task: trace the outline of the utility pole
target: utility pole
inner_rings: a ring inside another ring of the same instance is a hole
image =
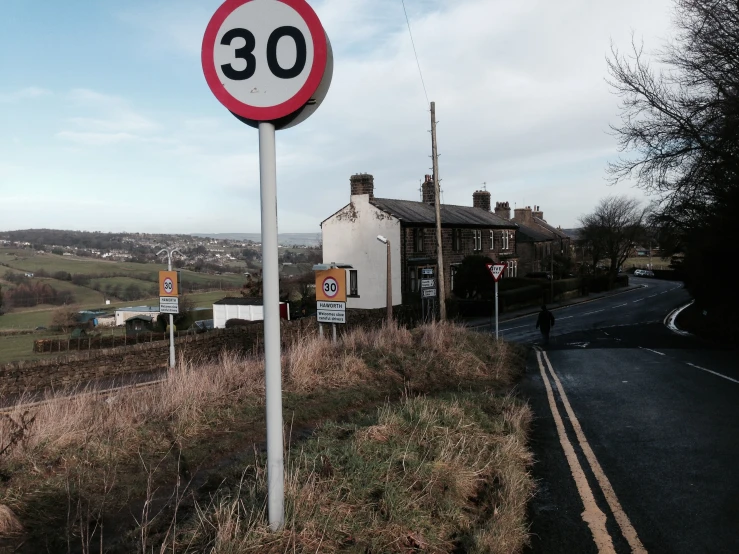
[[[550,269],[550,273],[551,293],[550,302],[554,302],[554,279],[553,264],[554,242],[553,240],[551,246]]]
[[[169,324],[170,346],[170,368],[174,368],[176,360],[175,358],[174,333],[173,314],[169,314]],[[169,249],[165,248],[156,253],[157,257],[163,253],[166,253],[168,258],[168,271],[172,271],[172,255],[176,252],[182,255],[182,254],[178,249],[174,248]],[[176,284],[179,288],[179,283]]]
[[[435,102],[430,102],[431,116],[432,152],[434,193],[436,225],[437,248],[438,282],[438,289],[440,312],[440,320],[444,321],[446,318],[446,294],[444,276],[443,253],[440,207],[440,189],[438,171],[438,158],[436,128]]]

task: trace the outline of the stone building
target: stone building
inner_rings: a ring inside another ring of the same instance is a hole
[[[391,253],[392,281],[392,301],[394,305],[412,302],[420,297],[420,279],[424,269],[432,269],[437,276],[437,250],[433,179],[427,174],[422,184],[420,201],[399,200],[375,197],[373,175],[359,174],[350,177],[350,203],[322,222],[323,258],[325,263],[338,262],[350,264],[354,267],[348,271],[348,308],[370,309],[386,307],[386,245],[378,242],[377,235],[388,238]],[[517,225],[491,212],[490,193],[486,191],[474,191],[471,206],[441,205],[442,242],[446,291],[448,297],[454,286],[455,269],[466,256],[474,254],[485,255],[496,261],[509,261],[511,277],[517,275],[516,239]]]

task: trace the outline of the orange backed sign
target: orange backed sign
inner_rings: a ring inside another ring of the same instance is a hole
[[[159,293],[160,297],[178,297],[178,271],[159,271]]]
[[[316,272],[316,301],[342,302],[346,302],[346,271],[343,269],[330,269]]]

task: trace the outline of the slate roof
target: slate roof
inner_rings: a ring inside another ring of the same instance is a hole
[[[517,229],[517,224],[499,217],[493,213],[474,207],[443,204],[440,207],[442,226],[479,226],[489,228],[502,228]],[[408,224],[435,225],[435,209],[433,205],[416,201],[376,198],[371,198],[370,203],[379,209],[393,216],[402,222]]]
[[[516,242],[536,242],[549,241],[554,240],[552,236],[543,233],[534,228],[518,223],[519,227],[517,231],[516,238]]]
[[[534,216],[533,220],[535,224],[542,228],[545,233],[548,232],[555,236],[557,238],[565,239],[570,238],[569,235],[562,230],[556,228],[549,224],[544,220]]]

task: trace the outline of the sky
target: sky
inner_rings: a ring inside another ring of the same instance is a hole
[[[237,120],[214,97],[203,76],[200,54],[205,29],[220,0],[35,0],[0,0],[0,230],[47,228],[113,232],[185,233],[242,233],[260,231],[258,132]],[[571,228],[606,195],[623,194],[644,198],[631,182],[609,186],[604,168],[619,155],[609,125],[619,123],[619,99],[608,89],[606,61],[611,45],[626,51],[633,38],[655,53],[671,35],[673,7],[669,0],[557,0],[404,0],[429,100],[436,103],[440,177],[444,204],[472,205],[472,193],[485,186],[495,201],[508,201],[512,206],[539,205],[549,223]],[[377,197],[420,200],[420,180],[431,171],[430,113],[400,0],[309,0],[329,36],[334,54],[334,77],[326,99],[314,115],[296,127],[277,132],[277,176],[279,232],[319,233],[321,222],[349,202],[349,177],[355,173],[373,173]]]

